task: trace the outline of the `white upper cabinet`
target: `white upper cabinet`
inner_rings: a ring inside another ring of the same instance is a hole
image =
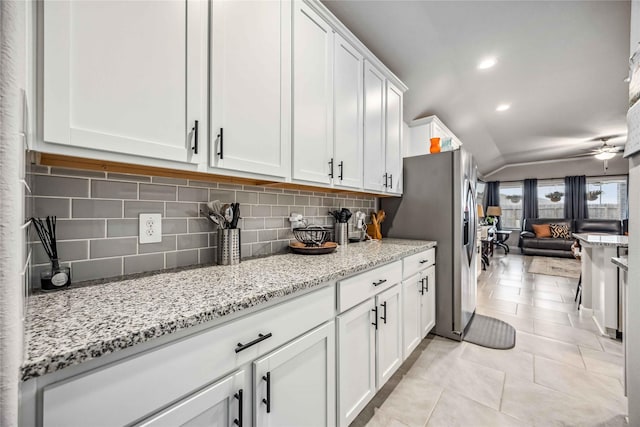
[[[363,82],[363,56],[340,36],[336,33],[334,47],[334,164],[334,183],[338,186],[361,188],[362,182],[363,144],[362,140],[363,128]]]
[[[385,169],[385,186],[387,192],[401,194],[402,168],[402,153],[401,149],[402,133],[402,124],[403,92],[394,86],[391,82],[387,81],[386,92],[386,109],[385,132],[386,136],[385,155],[385,160],[386,164]]]
[[[290,161],[291,27],[291,3],[287,1],[213,1],[212,5],[211,112],[211,165],[221,168],[281,177],[289,176]]]
[[[364,184],[364,190],[380,192],[384,190],[385,146],[385,86],[386,78],[372,64],[365,60],[364,67]]]
[[[331,172],[335,177],[336,165],[331,162],[333,143],[333,110],[332,105],[333,83],[332,63],[333,53],[333,30],[317,13],[304,3],[296,1],[294,5],[293,22],[293,179],[324,184],[331,184]]]
[[[43,130],[44,142],[131,155],[164,159],[180,162],[198,163],[206,140],[207,18],[207,3],[200,1],[174,0],[158,2],[122,1],[44,1]]]

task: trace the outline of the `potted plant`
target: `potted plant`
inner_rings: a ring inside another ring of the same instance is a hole
[[[519,195],[508,195],[505,197],[513,203],[517,203],[521,200],[521,196]]]
[[[564,194],[563,192],[556,191],[545,195],[546,198],[550,199],[551,202],[559,202]]]
[[[587,200],[592,201],[593,201],[597,200],[600,195],[602,194],[602,190],[593,190],[587,192]]]

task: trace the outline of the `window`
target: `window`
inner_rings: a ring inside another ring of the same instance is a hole
[[[587,195],[588,217],[592,219],[613,219],[620,220],[628,217],[628,185],[626,176],[619,176],[617,177],[597,177],[587,178]]]
[[[502,209],[501,224],[503,229],[521,229],[521,223],[523,200],[523,186],[521,181],[515,182],[500,182],[500,206]]]
[[[552,180],[539,180],[537,185],[538,201],[538,218],[564,218],[564,209],[565,191],[564,180],[558,179]]]
[[[478,180],[476,186],[476,203],[482,205],[484,202],[484,196],[486,185],[486,183],[482,181]]]

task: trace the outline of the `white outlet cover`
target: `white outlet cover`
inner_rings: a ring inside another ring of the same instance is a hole
[[[162,229],[161,214],[157,213],[139,213],[139,243],[141,244],[162,242]]]

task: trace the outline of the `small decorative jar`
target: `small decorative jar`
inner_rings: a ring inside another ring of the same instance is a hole
[[[435,138],[430,138],[430,152],[431,154],[438,153],[441,151],[440,142],[440,138],[438,137],[433,137]]]
[[[70,267],[60,266],[57,258],[51,259],[51,269],[43,271],[40,275],[41,281],[41,289],[44,291],[49,291],[64,288],[69,286],[71,282],[71,272]]]
[[[441,151],[450,151],[453,149],[452,142],[452,138],[450,137],[446,137],[442,139],[441,144]]]

